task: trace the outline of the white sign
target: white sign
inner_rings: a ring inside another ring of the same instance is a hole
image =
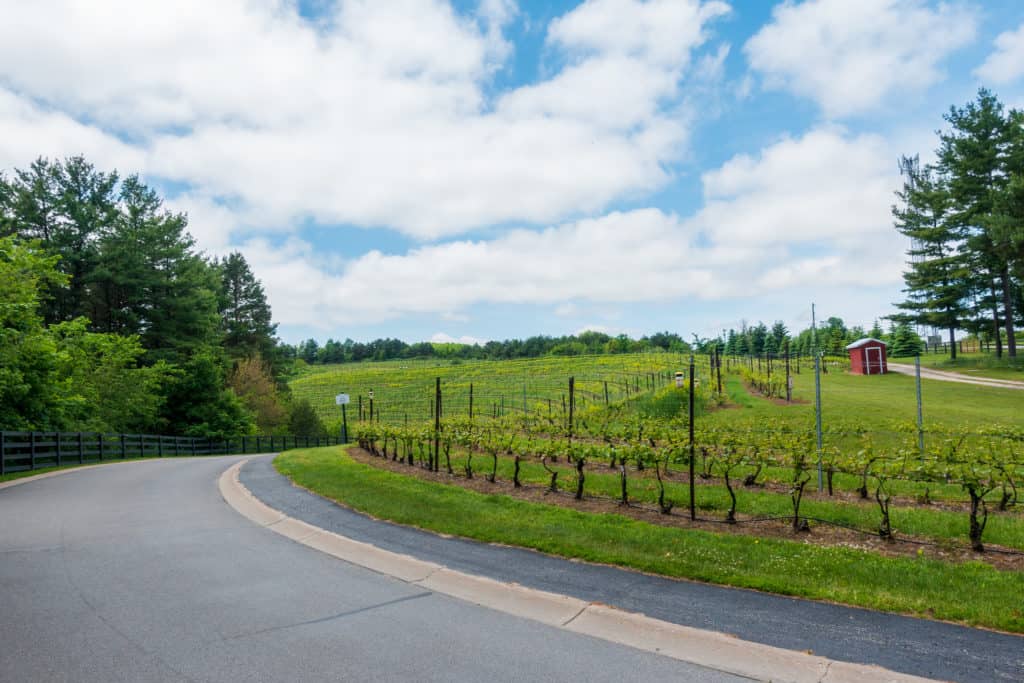
[[[374,392],[372,389],[368,391],[368,398],[372,400],[374,397]]]
[[[350,396],[347,394],[337,394],[336,397],[336,405],[345,405],[350,403]]]

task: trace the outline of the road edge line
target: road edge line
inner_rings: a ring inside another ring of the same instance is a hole
[[[879,666],[844,662],[806,653],[744,640],[728,634],[679,625],[602,604],[458,571],[408,555],[392,552],[295,519],[261,501],[238,478],[247,459],[232,465],[219,476],[218,485],[225,502],[243,516],[294,541],[349,563],[446,595],[501,612],[533,620],[551,626],[723,672],[760,680],[825,683],[843,683],[867,680],[908,683],[934,680],[892,671]]]

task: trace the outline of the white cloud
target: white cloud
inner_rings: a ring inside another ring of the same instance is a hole
[[[729,5],[718,0],[701,4],[695,0],[587,0],[570,13],[552,22],[548,31],[549,41],[577,52],[632,56],[646,61],[659,63],[673,68],[684,65],[688,60],[691,49],[705,41],[704,28],[707,22],[729,12]]]
[[[975,75],[984,80],[999,84],[1003,84],[1012,82],[1024,75],[1024,22],[1017,29],[1001,33],[995,40],[995,49],[987,58],[984,63],[975,70]]]
[[[90,151],[109,139],[124,149],[119,167],[188,186],[190,197],[228,206],[237,226],[286,228],[304,221],[393,227],[420,239],[435,239],[483,226],[513,221],[549,224],[570,214],[598,212],[613,201],[657,189],[672,177],[666,166],[678,159],[688,134],[679,85],[692,51],[704,41],[706,23],[726,10],[720,2],[587,2],[552,23],[547,42],[568,63],[549,78],[487,98],[488,81],[512,51],[501,33],[518,12],[509,0],[483,0],[473,16],[458,14],[444,0],[338,0],[324,19],[309,23],[285,0],[234,0],[150,3],[116,0],[98,4],[53,0],[7,6],[0,27],[0,78],[14,104],[0,105],[0,129],[20,131],[18,147],[6,142],[4,162],[23,166],[40,153],[65,154]],[[53,117],[20,116],[11,109],[38,106]],[[52,136],[54,123],[74,130],[74,135]],[[226,241],[210,232],[210,245]],[[117,131],[126,142],[119,142],[106,131]],[[229,229],[217,215],[217,230]]]
[[[798,138],[784,137],[755,156],[742,154],[735,156],[718,169],[703,175],[705,205],[695,219],[695,226],[720,240],[746,244],[756,248],[801,242],[834,241],[851,247],[892,232],[890,210],[898,177],[891,149],[886,140],[874,135],[846,136],[841,129],[825,127],[813,130]]]
[[[527,304],[552,306],[556,315],[572,317],[581,313],[580,306],[744,297],[804,289],[807,293],[845,288],[892,286],[900,281],[906,245],[892,226],[889,210],[899,179],[887,141],[874,135],[850,135],[838,128],[821,128],[798,138],[782,138],[756,156],[738,155],[704,177],[705,207],[686,220],[650,207],[562,224],[540,231],[514,230],[492,240],[450,242],[417,248],[403,254],[369,253],[347,264],[338,275],[328,275],[311,263],[313,249],[296,241],[277,248],[259,240],[246,245],[247,256],[266,284],[274,309],[284,324],[316,322],[324,327],[375,323],[409,314],[450,314],[477,305]]]
[[[446,333],[438,332],[431,336],[430,342],[444,344],[451,343],[481,346],[487,343],[488,340],[481,339],[471,336],[464,335],[458,337],[454,337]]]
[[[58,157],[73,154],[84,154],[89,160],[107,170],[116,167],[128,171],[143,164],[144,156],[140,151],[124,143],[119,139],[93,127],[80,123],[66,114],[35,105],[0,86],[0,129],[4,130],[0,138],[0,170],[16,166],[23,167],[38,157]]]
[[[828,116],[838,117],[867,111],[877,106],[893,93],[924,89],[944,78],[939,64],[951,52],[971,42],[975,38],[977,20],[973,11],[963,4],[941,4],[934,10],[920,0],[811,0],[798,4],[788,0],[774,8],[772,21],[749,40],[744,48],[752,68],[764,75],[766,87],[784,89],[817,100]]]

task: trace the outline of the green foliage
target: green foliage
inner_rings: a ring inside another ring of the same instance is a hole
[[[59,390],[55,382],[57,369],[56,342],[44,327],[39,310],[42,304],[41,289],[61,286],[68,279],[56,270],[57,257],[47,257],[32,245],[21,245],[13,237],[0,237],[0,427],[11,429],[29,429],[51,424],[59,419]]]
[[[234,252],[217,263],[221,278],[221,285],[218,306],[224,329],[223,345],[232,357],[248,357],[259,356],[266,360],[274,360],[276,343],[275,337],[277,325],[272,322],[271,310],[261,283],[256,278],[242,254]]]
[[[199,351],[181,365],[181,371],[170,386],[163,412],[168,431],[173,434],[197,436],[226,437],[256,433],[255,419],[232,389],[225,388],[225,373],[224,362],[219,352],[211,347]]]
[[[50,327],[50,331],[56,340],[57,362],[56,383],[59,388],[62,411],[61,427],[78,431],[130,432],[135,433],[159,430],[162,426],[159,417],[164,401],[164,393],[169,383],[174,381],[175,373],[171,366],[163,362],[141,367],[137,363],[144,353],[138,338],[88,332],[85,319],[78,319]]]
[[[907,323],[902,322],[894,326],[891,336],[891,343],[888,351],[888,355],[895,358],[915,356],[921,352],[923,345],[921,339]]]
[[[226,386],[222,347],[235,359],[262,358],[270,361],[282,391],[290,354],[280,352],[263,289],[239,253],[210,264],[197,250],[185,215],[167,211],[160,196],[137,177],[99,171],[81,156],[55,161],[40,159],[9,177],[0,175],[0,235],[7,235],[0,244],[0,418],[1,428],[166,432],[202,436],[240,435],[253,430],[252,415]],[[245,392],[267,429],[286,420],[275,391],[268,408],[249,383]]]
[[[323,422],[314,410],[308,399],[300,399],[293,402],[290,411],[288,423],[288,430],[291,435],[305,437],[320,437],[327,436],[327,430]]]

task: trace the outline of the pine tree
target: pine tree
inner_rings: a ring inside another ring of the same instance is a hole
[[[952,198],[947,187],[930,167],[919,171],[912,171],[902,191],[897,194],[904,206],[893,206],[897,229],[912,240],[908,270],[904,272],[907,300],[895,305],[907,313],[893,317],[903,322],[948,329],[951,358],[956,359],[955,333],[966,313],[965,301],[968,294],[967,284],[969,273],[961,250],[962,236],[950,219]]]
[[[1002,321],[1005,328],[1008,354],[1012,358],[1016,356],[1015,323],[1015,289],[1011,274],[1012,245],[1001,228],[996,202],[1005,191],[1010,177],[1007,166],[1015,135],[1011,121],[1003,113],[1003,106],[991,92],[981,88],[976,99],[961,108],[952,107],[944,118],[953,129],[940,135],[939,168],[947,178],[954,205],[951,218],[963,233],[971,258],[968,265],[975,276],[975,288],[999,294],[994,304],[1002,307]],[[993,306],[993,324],[998,330],[999,308]],[[997,354],[1001,354],[1001,342],[997,333]]]
[[[224,346],[233,357],[246,357],[258,355],[271,360],[274,356],[276,325],[272,321],[271,311],[262,284],[257,280],[243,255],[236,251],[219,262],[222,287],[219,306],[224,328]]]

